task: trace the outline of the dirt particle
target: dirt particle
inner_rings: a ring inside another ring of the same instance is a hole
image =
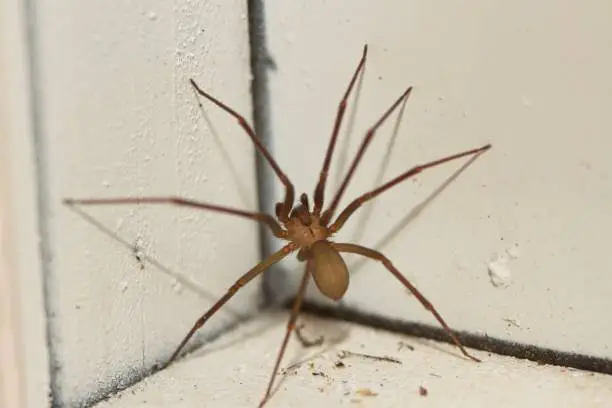
[[[414,346],[411,345],[403,341],[399,341],[398,343],[398,347],[397,351],[400,351],[405,348],[411,350],[409,351],[413,351],[415,350]]]
[[[356,391],[356,392],[358,395],[366,397],[374,397],[378,395],[379,394],[375,392],[368,388],[361,388]]]

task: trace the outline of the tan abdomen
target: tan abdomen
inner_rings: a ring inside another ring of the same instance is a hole
[[[313,265],[312,275],[319,290],[326,296],[334,300],[338,300],[342,298],[348,288],[349,282],[349,276],[347,267],[342,257],[332,246],[328,241],[321,240],[314,243],[310,249]]]

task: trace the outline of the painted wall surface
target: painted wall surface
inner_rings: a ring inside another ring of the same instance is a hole
[[[612,123],[606,108],[612,103],[609,2],[449,2],[416,0],[383,2],[266,2],[266,33],[270,64],[270,112],[274,155],[300,191],[312,193],[330,134],[337,104],[358,62],[364,43],[370,44],[366,72],[350,102],[327,191],[329,201],[365,131],[409,84],[415,87],[400,122],[394,115],[376,136],[345,195],[342,204],[416,164],[491,142],[494,148],[461,171],[464,160],[432,170],[388,192],[356,214],[336,238],[380,249],[436,306],[452,327],[520,342],[611,358],[604,313],[612,307],[609,292],[612,264],[605,252],[612,237],[611,137]],[[1,204],[0,213],[13,243],[10,262],[2,254],[3,280],[20,275],[19,315],[27,323],[21,337],[36,334],[36,350],[20,363],[41,374],[24,389],[43,385],[50,371],[53,401],[68,406],[96,399],[132,381],[169,356],[192,323],[234,280],[258,261],[257,225],[234,217],[170,207],[139,206],[85,208],[86,213],[115,236],[115,240],[60,202],[65,197],[178,195],[246,209],[257,207],[253,147],[233,119],[204,101],[202,110],[188,83],[189,77],[250,118],[251,109],[248,25],[246,2],[151,1],[144,4],[40,1],[30,10],[32,82],[32,95],[31,120],[12,128],[10,150],[14,155],[7,191],[19,193]],[[344,302],[350,307],[402,319],[437,324],[382,266],[348,255],[352,283]],[[203,331],[204,340],[257,307],[257,284],[243,290]],[[50,364],[44,358],[41,292],[45,291]],[[276,280],[286,295],[295,289],[281,278]],[[32,138],[25,144],[13,129],[21,129]],[[161,266],[142,261],[147,256],[161,262]],[[31,91],[11,88],[7,95]],[[309,299],[322,300],[313,289]]]
[[[419,1],[275,2],[266,4],[268,51],[276,69],[270,73],[275,156],[301,192],[313,193],[339,101],[360,58],[363,45],[369,43],[368,65],[356,99],[352,97],[336,153],[327,198],[331,196],[366,131],[409,84],[415,87],[394,139],[395,114],[374,139],[343,199],[343,204],[417,164],[491,142],[494,147],[459,174],[467,159],[428,171],[388,192],[356,214],[335,239],[379,248],[434,304],[452,327],[523,343],[611,358],[612,350],[606,312],[612,309],[612,262],[607,254],[612,237],[612,159],[612,119],[608,112],[612,102],[610,1],[569,2],[543,1],[496,2],[476,0],[458,2]],[[344,302],[350,307],[387,316],[437,325],[432,316],[379,264],[348,256],[352,282]],[[300,275],[294,266],[295,286]]]
[[[70,407],[95,398],[137,379],[152,367],[168,358],[192,324],[239,277],[259,259],[257,225],[250,221],[217,214],[167,206],[83,207],[84,211],[126,243],[126,247],[62,204],[62,198],[175,195],[248,209],[257,206],[253,146],[234,120],[208,102],[201,108],[188,80],[193,77],[200,85],[251,118],[247,5],[240,1],[85,2],[71,1],[46,1],[35,3],[35,91],[38,102],[37,150],[43,227],[44,265],[54,401]],[[202,330],[207,338],[236,321],[237,317],[255,311],[259,298],[256,283],[242,292]],[[171,273],[142,260],[148,255],[170,269]]]

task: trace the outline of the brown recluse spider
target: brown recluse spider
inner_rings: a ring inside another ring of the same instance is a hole
[[[352,243],[336,243],[329,240],[333,234],[340,230],[353,213],[363,204],[405,180],[425,170],[453,160],[482,153],[490,148],[490,144],[415,166],[380,186],[356,198],[331,222],[338,205],[363,155],[378,129],[398,106],[410,96],[412,87],[407,88],[367,132],[349,168],[348,172],[328,207],[323,212],[325,188],[332,156],[349,97],[359,75],[364,68],[367,52],[366,45],[359,63],[337,109],[337,113],[317,185],[314,192],[314,204],[311,210],[308,197],[304,192],[299,198],[299,203],[294,206],[294,186],[261,142],[244,117],[200,88],[194,81],[190,81],[196,92],[235,118],[273,169],[285,189],[284,200],[275,206],[276,219],[267,213],[248,211],[175,197],[102,198],[98,199],[65,199],[64,203],[70,205],[139,204],[171,204],[209,210],[255,220],[268,226],[275,237],[289,242],[284,247],[259,263],[236,281],[212,307],[198,319],[176,349],[164,367],[173,362],[193,335],[241,288],[269,267],[296,251],[298,260],[307,264],[294,302],[283,341],[278,353],[270,379],[260,407],[267,402],[290,336],[294,330],[305,290],[311,276],[319,290],[327,297],[336,301],[343,297],[349,286],[349,274],[341,253],[354,253],[381,262],[419,301],[425,308],[431,312],[463,354],[471,360],[481,361],[468,352],[432,304],[398,270],[381,252]]]

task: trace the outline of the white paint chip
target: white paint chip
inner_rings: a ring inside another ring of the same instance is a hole
[[[522,254],[520,247],[516,244],[515,245],[509,248],[506,252],[511,259],[513,260],[517,260]]]
[[[491,283],[494,287],[503,289],[509,287],[512,283],[512,271],[510,265],[515,261],[519,259],[521,255],[521,251],[517,243],[507,249],[506,249],[504,254],[498,255],[495,259],[488,263],[488,273]]]
[[[489,262],[488,267],[488,272],[491,283],[494,287],[503,289],[509,287],[512,282],[512,274],[508,264],[510,259],[505,255],[500,255],[493,261]]]

